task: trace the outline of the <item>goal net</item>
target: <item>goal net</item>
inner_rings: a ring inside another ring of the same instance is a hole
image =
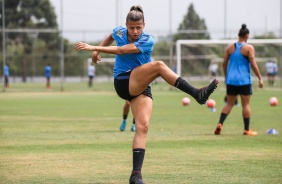
[[[178,75],[186,77],[199,77],[204,78],[209,76],[209,65],[213,62],[218,64],[218,72],[219,76],[223,76],[222,66],[220,62],[222,62],[225,49],[228,44],[237,42],[239,40],[177,40],[176,45],[176,70]],[[281,67],[282,65],[282,39],[249,39],[248,43],[253,45],[255,48],[255,57],[261,72],[263,76],[266,76],[265,62],[272,60],[278,63],[279,70],[278,76],[282,77]]]

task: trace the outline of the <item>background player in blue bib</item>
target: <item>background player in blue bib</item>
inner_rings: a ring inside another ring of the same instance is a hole
[[[249,128],[250,122],[251,111],[250,106],[250,100],[252,93],[252,79],[250,71],[251,67],[258,79],[259,84],[259,88],[263,88],[263,81],[259,69],[255,60],[255,51],[253,46],[247,43],[249,36],[249,30],[244,23],[238,33],[239,38],[238,42],[228,45],[225,51],[224,55],[223,66],[223,70],[225,75],[225,79],[227,92],[227,103],[223,108],[220,117],[219,122],[214,132],[218,136],[221,132],[223,124],[228,114],[229,114],[233,107],[238,95],[240,95],[241,99],[242,107],[242,113],[244,124],[244,128],[243,135],[257,135],[257,132],[253,131]]]
[[[51,88],[51,78],[52,68],[50,64],[48,64],[45,66],[45,70],[46,84],[46,88]]]

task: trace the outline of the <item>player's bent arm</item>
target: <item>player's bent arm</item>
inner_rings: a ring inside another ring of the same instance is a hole
[[[93,46],[89,44],[83,42],[79,42],[75,45],[75,49],[78,51],[86,50],[87,51],[95,51],[95,46]],[[110,34],[100,45],[103,46],[108,46],[112,44],[114,40],[113,39]]]
[[[121,46],[110,46],[106,47],[100,46],[93,46],[94,51],[95,51],[111,54],[116,54],[120,55],[125,54],[138,53],[141,51],[134,45],[136,44],[131,43],[120,47]]]
[[[110,46],[114,41],[113,36],[112,38],[112,34],[108,35],[100,44],[100,46]],[[101,60],[101,56],[100,56],[98,51],[94,51],[92,54],[92,62],[95,63],[99,63],[97,62]]]
[[[113,36],[112,38],[112,34],[108,35],[101,43],[100,46],[110,46],[114,41]]]
[[[112,38],[112,34],[109,35],[101,42],[99,46],[110,46],[114,41],[113,36]],[[94,51],[93,54],[97,55],[100,53],[98,51]]]
[[[83,42],[79,42],[75,45],[75,49],[78,51],[86,50],[87,51],[94,51],[94,46],[91,45]]]

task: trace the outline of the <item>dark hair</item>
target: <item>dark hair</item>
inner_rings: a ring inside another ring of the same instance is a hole
[[[239,35],[238,33],[239,37],[243,37],[247,34],[249,34],[249,30],[246,25],[247,24],[242,24],[241,29],[239,31]]]
[[[136,5],[131,7],[126,19],[126,23],[128,21],[138,21],[142,19],[144,23],[144,15],[142,7],[140,5]]]

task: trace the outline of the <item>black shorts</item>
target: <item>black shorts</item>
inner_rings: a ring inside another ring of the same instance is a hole
[[[276,73],[267,73],[267,76],[270,77],[275,77],[276,75]]]
[[[116,92],[120,98],[130,101],[140,95],[135,96],[131,96],[129,92],[129,80],[131,72],[132,71],[124,73],[123,73],[117,76],[114,80],[114,84]],[[140,94],[143,94],[151,98],[152,99],[151,87],[150,86],[146,86],[148,87]]]
[[[227,85],[226,87],[227,95],[233,96],[240,95],[252,95],[252,85],[250,84],[248,85],[241,86]]]

